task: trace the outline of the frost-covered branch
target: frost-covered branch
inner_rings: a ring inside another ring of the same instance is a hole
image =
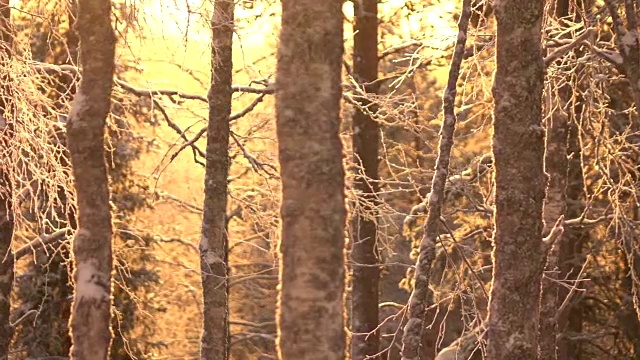
[[[587,40],[589,36],[593,33],[593,29],[590,28],[586,30],[572,41],[559,47],[555,49],[555,51],[545,57],[544,61],[546,66],[548,66],[554,62],[570,52],[577,47],[584,45],[583,41]]]
[[[50,244],[53,244],[62,240],[66,237],[69,230],[65,228],[48,235],[42,235],[16,250],[14,254],[16,261],[21,258],[38,249]]]
[[[408,360],[419,359],[423,331],[426,312],[428,305],[429,283],[431,272],[432,263],[435,257],[435,248],[438,235],[439,224],[444,198],[445,186],[448,177],[450,158],[457,118],[455,112],[455,101],[457,93],[457,83],[460,73],[466,45],[468,27],[471,14],[471,0],[464,0],[458,26],[459,31],[451,63],[447,85],[444,92],[443,101],[443,108],[444,118],[441,129],[438,156],[428,202],[428,216],[424,228],[424,235],[420,245],[418,258],[415,273],[415,285],[409,300],[407,317],[408,317],[402,340],[402,360]]]

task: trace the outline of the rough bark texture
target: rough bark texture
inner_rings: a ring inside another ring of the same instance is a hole
[[[545,171],[548,177],[548,181],[544,205],[543,216],[545,224],[544,231],[545,236],[551,232],[556,221],[566,213],[566,192],[568,169],[567,149],[568,133],[568,117],[566,112],[568,89],[565,87],[558,89],[558,94],[551,94],[554,102],[558,102],[546,125]],[[550,280],[558,278],[559,270],[561,239],[553,245],[548,254],[546,268],[549,278],[543,279],[542,286],[540,316],[540,345],[540,359],[557,359],[557,346],[556,339],[558,332],[556,314],[560,306],[559,299],[559,287],[556,281]]]
[[[585,207],[585,199],[581,153],[581,147],[579,141],[579,129],[574,120],[569,127],[568,153],[571,155],[568,161],[568,180],[566,192],[567,208],[566,213],[568,219],[575,219],[582,215]],[[563,239],[560,243],[560,278],[564,279],[575,280],[585,260],[583,252],[583,245],[587,242],[589,230],[581,227],[569,227],[566,231]],[[574,295],[566,309],[558,318],[558,328],[560,333],[564,335],[582,334],[583,313],[582,302],[580,301],[581,295]],[[567,336],[561,336],[557,341],[558,351],[558,360],[575,360],[582,359],[580,341],[569,340]],[[569,294],[569,290],[562,286],[559,291],[559,298],[563,301]],[[581,114],[581,105],[573,109],[574,116]]]
[[[73,251],[75,264],[74,277],[75,287],[70,324],[72,343],[70,354],[71,359],[94,360],[108,359],[112,333],[110,325],[111,306],[112,232],[107,171],[105,160],[104,137],[106,119],[110,110],[110,100],[115,64],[115,36],[111,23],[111,4],[109,0],[79,0],[78,5],[78,19],[76,24],[80,39],[80,53],[82,69],[82,79],[71,108],[68,123],[67,136],[77,195],[78,215],[78,230],[73,242]]]
[[[541,23],[543,11],[543,1],[500,0],[493,3],[497,21],[497,48],[493,95],[495,100],[493,147],[495,165],[496,201],[494,247],[492,255],[494,267],[489,309],[487,357],[493,360],[515,360],[538,359],[538,332],[541,280],[545,257],[542,235],[543,226],[542,213],[546,181],[543,168],[544,152],[544,131],[541,121],[542,94],[544,77],[544,66],[541,48]]]
[[[354,182],[354,186],[360,197],[360,203],[353,217],[351,228],[353,232],[351,237],[352,245],[351,255],[352,277],[351,330],[353,334],[351,341],[351,358],[356,360],[377,358],[380,340],[378,327],[379,321],[378,305],[379,301],[379,285],[380,273],[377,240],[376,210],[378,187],[378,178],[379,126],[372,116],[376,111],[376,105],[364,97],[357,99],[359,106],[356,110],[352,120],[354,161],[358,166]],[[377,93],[377,86],[371,84],[378,78],[378,53],[377,49],[378,35],[377,0],[354,1],[355,19],[354,34],[353,75],[366,93]]]
[[[471,14],[471,0],[464,0],[459,23],[459,31],[449,73],[447,86],[444,92],[443,101],[443,113],[444,117],[440,133],[440,138],[434,176],[432,180],[431,190],[428,200],[428,213],[424,229],[424,235],[420,245],[414,280],[414,288],[409,299],[407,319],[402,340],[402,360],[409,360],[419,359],[422,353],[428,352],[431,356],[435,356],[435,349],[427,349],[421,351],[423,335],[426,325],[424,320],[429,306],[429,283],[432,264],[435,257],[436,242],[439,234],[439,225],[444,197],[445,185],[448,177],[450,158],[457,118],[455,114],[455,102],[457,91],[457,83],[463,58],[467,37],[467,31]]]
[[[8,359],[9,349],[14,330],[9,321],[11,302],[10,297],[14,279],[14,255],[11,247],[14,230],[14,222],[12,212],[12,188],[9,172],[7,168],[8,164],[1,163],[9,160],[3,155],[4,159],[0,160],[0,359]],[[10,75],[3,72],[0,76],[3,84],[7,84],[2,87],[0,95],[0,149],[8,149],[10,145],[13,131],[12,120],[13,112],[11,108],[11,98]],[[8,0],[1,0],[0,5],[0,62],[4,65],[10,62],[13,39],[11,28],[11,11]]]
[[[229,357],[228,290],[228,239],[226,231],[227,181],[229,166],[229,158],[228,154],[232,89],[232,50],[234,15],[234,0],[219,0],[215,2],[212,20],[212,66],[211,85],[208,98],[209,102],[209,119],[207,133],[205,184],[204,188],[205,194],[200,248],[201,256],[201,272],[203,291],[203,305],[204,313],[201,349],[201,358],[207,360],[223,360]]]
[[[280,290],[278,299],[277,320],[278,330],[277,347],[279,359],[342,360],[346,358],[346,339],[344,313],[344,233],[346,217],[342,144],[339,135],[340,122],[341,70],[343,47],[342,0],[282,0],[282,19],[276,81],[277,130],[282,190],[280,260]]]
[[[568,83],[557,89],[552,83],[547,93],[549,109],[551,113],[546,123],[546,144],[544,166],[548,179],[543,214],[545,225],[543,232],[545,236],[549,234],[558,218],[565,215],[567,206],[566,199],[566,191],[568,178],[568,153],[569,113],[571,90]],[[559,285],[551,279],[560,279],[560,257],[561,239],[554,243],[547,256],[546,270],[549,278],[543,279],[542,283],[540,312],[539,343],[540,359],[554,360],[558,358],[557,347],[558,326],[556,314],[561,304],[559,300]],[[557,18],[562,18],[569,15],[568,0],[561,0],[554,3],[553,16]]]

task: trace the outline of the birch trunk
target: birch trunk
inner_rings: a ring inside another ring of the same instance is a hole
[[[217,0],[214,4],[214,10],[211,23],[212,27],[212,66],[211,85],[208,98],[209,104],[209,119],[207,133],[206,161],[202,229],[200,248],[201,256],[201,274],[203,290],[203,307],[204,311],[203,330],[201,341],[201,358],[205,360],[224,360],[229,358],[228,288],[228,239],[226,231],[227,181],[229,166],[229,156],[228,152],[229,142],[232,87],[232,48],[234,16],[234,0]]]
[[[354,162],[358,167],[355,174],[354,186],[360,197],[353,218],[351,228],[353,233],[351,237],[352,245],[351,255],[352,277],[351,330],[353,334],[351,341],[351,355],[353,360],[374,359],[379,350],[380,336],[378,329],[379,317],[378,311],[380,270],[378,256],[376,211],[377,207],[378,179],[379,126],[371,115],[376,113],[376,105],[365,97],[357,98],[358,106],[352,119]],[[354,1],[355,22],[354,34],[353,73],[356,81],[367,94],[377,94],[377,86],[373,84],[378,75],[378,31],[377,0]]]
[[[282,0],[282,22],[276,80],[276,105],[280,171],[282,180],[281,241],[279,249],[280,269],[280,285],[277,314],[278,335],[277,348],[279,358],[287,360],[342,360],[346,358],[346,340],[344,310],[344,246],[346,217],[342,144],[339,136],[340,124],[341,72],[343,49],[343,20],[341,0]]]
[[[70,355],[71,359],[85,360],[97,360],[108,359],[112,335],[110,323],[111,309],[112,235],[112,230],[107,170],[105,161],[104,138],[106,119],[110,110],[110,99],[115,65],[114,60],[116,39],[111,23],[111,2],[107,0],[79,0],[77,25],[80,41],[80,61],[82,68],[82,79],[71,107],[67,128],[68,143],[77,195],[78,217],[78,228],[73,243],[75,269],[73,275],[75,286],[70,325],[72,344]]]
[[[544,130],[542,126],[542,96],[544,77],[544,65],[541,47],[541,23],[543,12],[543,1],[500,0],[493,3],[497,22],[496,68],[493,89],[495,105],[494,118],[493,150],[495,165],[496,202],[493,259],[493,279],[489,307],[487,357],[493,360],[517,360],[538,359],[538,333],[540,294],[542,273],[545,262],[545,250],[542,240],[543,222],[542,213],[546,181],[544,174]]]

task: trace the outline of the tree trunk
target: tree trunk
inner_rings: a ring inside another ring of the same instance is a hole
[[[568,152],[571,156],[568,161],[568,180],[566,193],[567,207],[567,218],[572,219],[577,218],[583,214],[585,206],[585,200],[581,153],[579,138],[579,129],[575,119],[570,124],[569,129]],[[558,360],[577,360],[582,359],[580,342],[570,340],[566,335],[574,335],[582,333],[583,311],[580,299],[581,295],[577,294],[573,297],[566,309],[558,318],[558,329],[561,335],[557,342]],[[582,249],[589,236],[589,230],[581,227],[571,227],[566,230],[564,237],[560,244],[560,273],[559,277],[563,279],[576,280],[585,259]],[[559,298],[562,302],[569,294],[569,290],[562,286],[559,291]],[[576,117],[582,113],[581,105],[577,105],[572,111]],[[581,100],[576,102],[580,104]]]
[[[214,3],[214,10],[212,20],[212,68],[211,85],[208,98],[209,104],[209,118],[207,136],[205,183],[204,189],[205,195],[203,210],[202,233],[200,246],[201,258],[201,274],[203,290],[203,307],[204,311],[203,330],[201,341],[201,358],[207,360],[228,360],[229,352],[228,293],[228,239],[226,231],[227,181],[229,166],[229,142],[232,87],[232,48],[234,16],[234,0],[219,0]]]
[[[546,127],[545,171],[548,176],[548,180],[544,205],[544,219],[545,225],[543,235],[547,235],[552,231],[557,219],[566,214],[566,193],[568,169],[567,147],[568,137],[568,121],[567,110],[569,90],[566,85],[558,89],[557,94],[550,93],[553,112],[549,118]],[[550,360],[557,359],[557,344],[556,339],[558,332],[556,313],[560,306],[559,299],[559,287],[555,279],[559,280],[560,248],[562,240],[558,240],[549,251],[547,258],[546,269],[549,273],[549,278],[542,281],[539,336],[540,334],[540,358]]]
[[[459,30],[449,71],[448,80],[443,96],[443,122],[441,128],[435,169],[427,204],[428,208],[423,237],[420,244],[414,279],[414,287],[409,300],[407,314],[407,322],[405,326],[402,341],[402,360],[411,360],[435,358],[436,348],[423,348],[423,339],[430,339],[422,333],[427,326],[425,320],[430,302],[429,297],[430,293],[429,284],[432,266],[436,253],[436,242],[439,234],[440,220],[445,197],[445,190],[446,182],[449,176],[449,166],[454,140],[454,135],[457,119],[455,112],[455,102],[457,94],[457,82],[459,77],[465,49],[469,24],[472,10],[470,0],[464,0],[458,25]]]
[[[352,120],[354,161],[357,166],[354,185],[359,197],[351,227],[353,233],[351,237],[352,245],[351,256],[352,278],[351,330],[353,334],[351,341],[351,358],[356,360],[377,358],[380,342],[378,305],[379,301],[379,283],[380,275],[376,220],[378,184],[378,156],[380,136],[378,124],[371,116],[377,112],[377,106],[365,97],[357,98],[358,105]],[[372,84],[378,77],[378,53],[377,49],[378,33],[377,0],[354,1],[355,22],[354,35],[353,72],[355,79],[367,94],[377,94],[377,86]]]
[[[10,345],[13,335],[13,329],[9,320],[11,304],[10,300],[14,277],[14,265],[15,261],[11,246],[15,226],[12,211],[12,189],[9,165],[0,163],[0,359],[8,359]],[[12,90],[10,84],[11,80],[9,74],[2,74],[2,83],[7,85],[2,85],[0,100],[0,149],[11,151],[11,140],[13,136],[13,127],[12,123],[15,112],[12,108],[11,102]],[[13,37],[11,27],[11,10],[8,0],[1,0],[0,5],[0,60],[8,62],[12,56]],[[1,161],[11,161],[11,157],[4,153]]]
[[[493,89],[495,105],[494,118],[493,150],[495,165],[496,203],[493,259],[494,263],[493,278],[489,308],[487,357],[493,360],[516,360],[538,359],[538,333],[540,294],[542,273],[545,262],[545,247],[542,241],[543,220],[542,213],[546,182],[543,169],[544,151],[544,130],[542,126],[542,94],[544,78],[544,65],[541,47],[541,25],[543,10],[543,1],[502,0],[493,3],[497,21],[497,39],[496,68]]]
[[[566,191],[568,179],[568,147],[569,119],[571,91],[570,85],[566,83],[558,88],[557,83],[553,83],[548,86],[547,102],[550,113],[546,124],[545,153],[544,167],[548,178],[543,213],[545,225],[543,233],[546,236],[551,232],[557,219],[565,215],[567,207],[566,196]],[[557,347],[558,326],[557,319],[557,312],[561,305],[559,301],[559,287],[555,279],[560,280],[560,249],[562,245],[562,240],[558,240],[552,247],[548,253],[546,267],[549,278],[542,280],[540,315],[539,339],[540,359],[554,360],[558,358]],[[554,3],[551,16],[558,19],[568,16],[569,4],[567,0],[559,0]]]
[[[341,0],[282,0],[282,19],[276,81],[276,98],[277,130],[282,188],[280,263],[280,286],[277,315],[278,331],[277,346],[280,359],[331,360],[342,360],[346,358],[346,339],[344,313],[344,234],[346,217],[342,144],[339,135],[340,125],[341,73],[343,49],[343,20]]]
[[[111,24],[111,2],[107,0],[79,0],[77,27],[80,39],[80,53],[82,69],[82,79],[71,107],[68,123],[67,136],[77,195],[78,215],[78,228],[73,243],[73,251],[75,264],[74,277],[75,287],[70,324],[72,343],[70,354],[71,359],[88,360],[108,359],[112,333],[110,325],[111,307],[112,231],[107,170],[105,161],[104,136],[106,120],[110,110],[112,84],[115,67],[115,34]]]

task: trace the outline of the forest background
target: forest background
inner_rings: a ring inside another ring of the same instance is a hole
[[[457,124],[444,191],[442,216],[430,277],[421,359],[440,359],[453,349],[461,359],[484,357],[483,331],[492,280],[492,245],[495,196],[491,145],[496,22],[490,1],[388,1],[378,2],[376,79],[365,85],[354,73],[354,24],[357,14],[351,1],[344,4],[344,52],[341,138],[344,145],[349,221],[347,240],[350,250],[361,221],[375,224],[378,255],[373,266],[380,269],[378,313],[381,358],[400,359],[410,293],[416,289],[415,269],[438,152],[439,134],[445,118],[441,109],[464,4],[470,10],[460,75],[454,79]],[[115,80],[107,133],[107,150],[114,232],[114,359],[200,359],[203,310],[199,249],[204,198],[205,152],[211,60],[213,2],[193,0],[113,1],[112,6],[117,43]],[[557,294],[540,316],[551,320],[559,359],[628,359],[640,357],[640,324],[637,314],[638,173],[637,100],[627,84],[634,68],[623,55],[624,34],[615,29],[616,19],[632,33],[630,10],[614,1],[557,1],[544,2],[543,37],[546,71],[543,102],[543,125],[549,129],[558,116],[566,121],[564,159],[559,170],[567,173],[561,202],[564,233],[551,253],[558,263],[544,273],[543,289],[552,287]],[[66,358],[69,353],[68,319],[71,311],[70,242],[75,230],[75,196],[63,130],[78,81],[78,36],[73,30],[77,9],[76,1],[10,1],[14,54],[1,66],[12,75],[12,100],[29,112],[19,123],[18,150],[4,156],[2,165],[11,169],[12,205],[17,212],[13,249],[17,260],[11,301],[11,359]],[[276,309],[281,186],[273,93],[281,15],[280,2],[257,0],[236,2],[233,41],[233,85],[226,226],[229,240],[230,349],[232,359],[276,359]],[[360,163],[354,159],[352,140],[362,129],[353,123],[354,113],[367,113],[377,125],[377,178],[366,179],[376,194],[370,195],[358,185]],[[545,215],[549,234],[560,214]],[[362,265],[347,256],[348,270]]]

